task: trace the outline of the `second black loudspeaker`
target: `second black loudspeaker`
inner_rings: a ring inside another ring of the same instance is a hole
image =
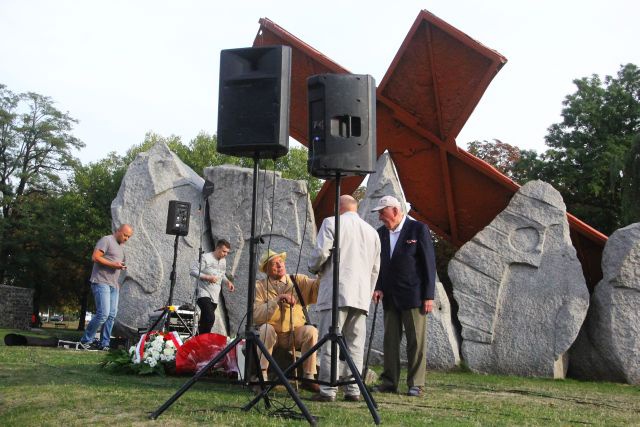
[[[244,157],[275,158],[287,154],[289,142],[290,74],[291,64],[291,48],[287,46],[271,46],[222,50],[220,57],[220,84],[219,89],[217,149],[220,153]]]
[[[335,177],[338,172],[343,176],[354,175],[364,175],[375,171],[376,147],[376,113],[375,80],[370,75],[336,74],[325,74],[308,77],[309,135],[309,149],[308,170],[314,176],[324,178]]]

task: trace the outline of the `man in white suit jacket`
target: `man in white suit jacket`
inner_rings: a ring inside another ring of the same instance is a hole
[[[340,199],[339,207],[340,217],[340,250],[338,310],[338,326],[345,339],[350,355],[358,369],[362,371],[364,350],[366,338],[366,318],[379,273],[381,245],[377,231],[357,215],[357,201],[349,195],[342,195]],[[330,253],[334,243],[335,227],[335,217],[329,217],[324,220],[318,232],[317,243],[309,262],[309,271],[320,274],[320,282],[318,298],[316,305],[319,315],[319,332],[321,337],[329,332],[332,319],[333,273],[333,260]],[[327,342],[320,350],[320,364],[319,381],[330,382],[331,343]],[[321,385],[319,394],[314,396],[312,400],[328,402],[335,400],[337,388]],[[360,401],[360,391],[356,383],[344,386],[346,401]],[[342,378],[351,374],[345,362],[340,362],[339,373]]]

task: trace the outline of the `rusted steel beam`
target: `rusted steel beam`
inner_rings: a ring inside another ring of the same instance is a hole
[[[462,245],[488,224],[504,209],[519,186],[491,166],[456,146],[455,140],[493,78],[506,62],[506,58],[471,38],[427,11],[420,11],[377,90],[377,156],[388,150],[395,164],[404,192],[412,206],[412,215],[428,224],[438,235],[451,241],[458,246]],[[271,21],[263,17],[254,46],[281,44],[292,46],[291,135],[307,146],[307,78],[312,75],[326,73],[347,73],[347,70]],[[572,238],[589,284],[592,288],[602,276],[600,261],[606,237],[568,213]],[[335,182],[327,180],[314,201],[316,224],[334,213]],[[342,194],[350,194],[362,183],[363,177],[345,177],[341,182]]]

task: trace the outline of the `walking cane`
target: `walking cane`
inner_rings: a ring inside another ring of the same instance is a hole
[[[297,359],[296,355],[295,334],[293,319],[293,310],[295,304],[292,306],[290,306],[290,332],[291,336],[290,340],[291,344],[291,352],[293,360],[293,363],[295,363]],[[294,387],[297,392],[299,390],[298,385],[297,373],[294,371]]]
[[[362,377],[364,383],[366,383],[366,380],[368,372],[369,359],[373,340],[377,315],[377,311],[379,300],[375,304],[373,320],[372,319],[371,331],[369,339],[369,343]]]

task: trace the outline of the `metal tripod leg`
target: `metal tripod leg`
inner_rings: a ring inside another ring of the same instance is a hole
[[[341,353],[344,357],[347,364],[359,388],[361,393],[365,400],[375,423],[378,425],[381,421],[376,409],[377,406],[368,390],[364,384],[356,366],[349,353],[343,335],[337,335],[337,342],[340,348]]]
[[[150,419],[155,419],[163,413],[168,408],[197,381],[202,376],[210,369],[226,356],[232,349],[238,345],[242,338],[240,335],[224,349],[202,368],[189,380],[172,396],[168,400],[149,416]]]
[[[328,333],[317,342],[314,346],[301,356],[298,360],[282,372],[285,377],[300,365],[318,349],[328,341],[335,342],[340,349],[340,354],[344,356],[346,362],[362,394],[376,424],[380,424],[381,421],[377,412],[377,404],[366,387],[348,351],[344,338],[341,334],[332,333]],[[256,404],[261,399],[267,395],[274,385],[270,385],[265,389],[243,408],[243,410],[248,410]],[[332,386],[342,385],[342,382],[338,382],[330,384]],[[337,360],[337,354],[332,353],[332,360],[335,356]]]
[[[291,365],[282,372],[285,378],[289,373],[293,371],[305,361],[309,357],[315,352],[325,343],[329,336],[325,336],[319,341],[310,349],[299,358]],[[274,388],[276,384],[271,384],[259,394],[250,402],[242,410],[248,410],[252,408],[258,401],[264,397]],[[281,369],[278,366],[277,369]]]
[[[202,368],[173,395],[168,400],[149,416],[150,419],[155,419],[163,413],[167,409],[183,394],[202,376],[218,363],[221,360],[235,347],[240,343],[244,336],[240,335],[230,343],[224,349]],[[265,386],[265,385],[261,375],[258,376],[262,390]],[[270,402],[267,397],[265,400],[265,405],[268,409],[270,406]],[[247,342],[251,339],[248,337]],[[253,348],[255,352],[255,346]]]
[[[317,423],[316,419],[311,415],[306,407],[303,403],[300,398],[287,379],[286,375],[277,364],[264,345],[258,338],[255,342],[262,352],[262,357],[265,357],[269,362],[269,366],[275,371],[280,383],[284,385],[288,392],[299,408],[309,423],[310,424],[315,426]],[[267,398],[266,393],[273,388],[275,384],[271,384],[258,396]],[[247,411],[254,405],[249,404],[242,408]]]

